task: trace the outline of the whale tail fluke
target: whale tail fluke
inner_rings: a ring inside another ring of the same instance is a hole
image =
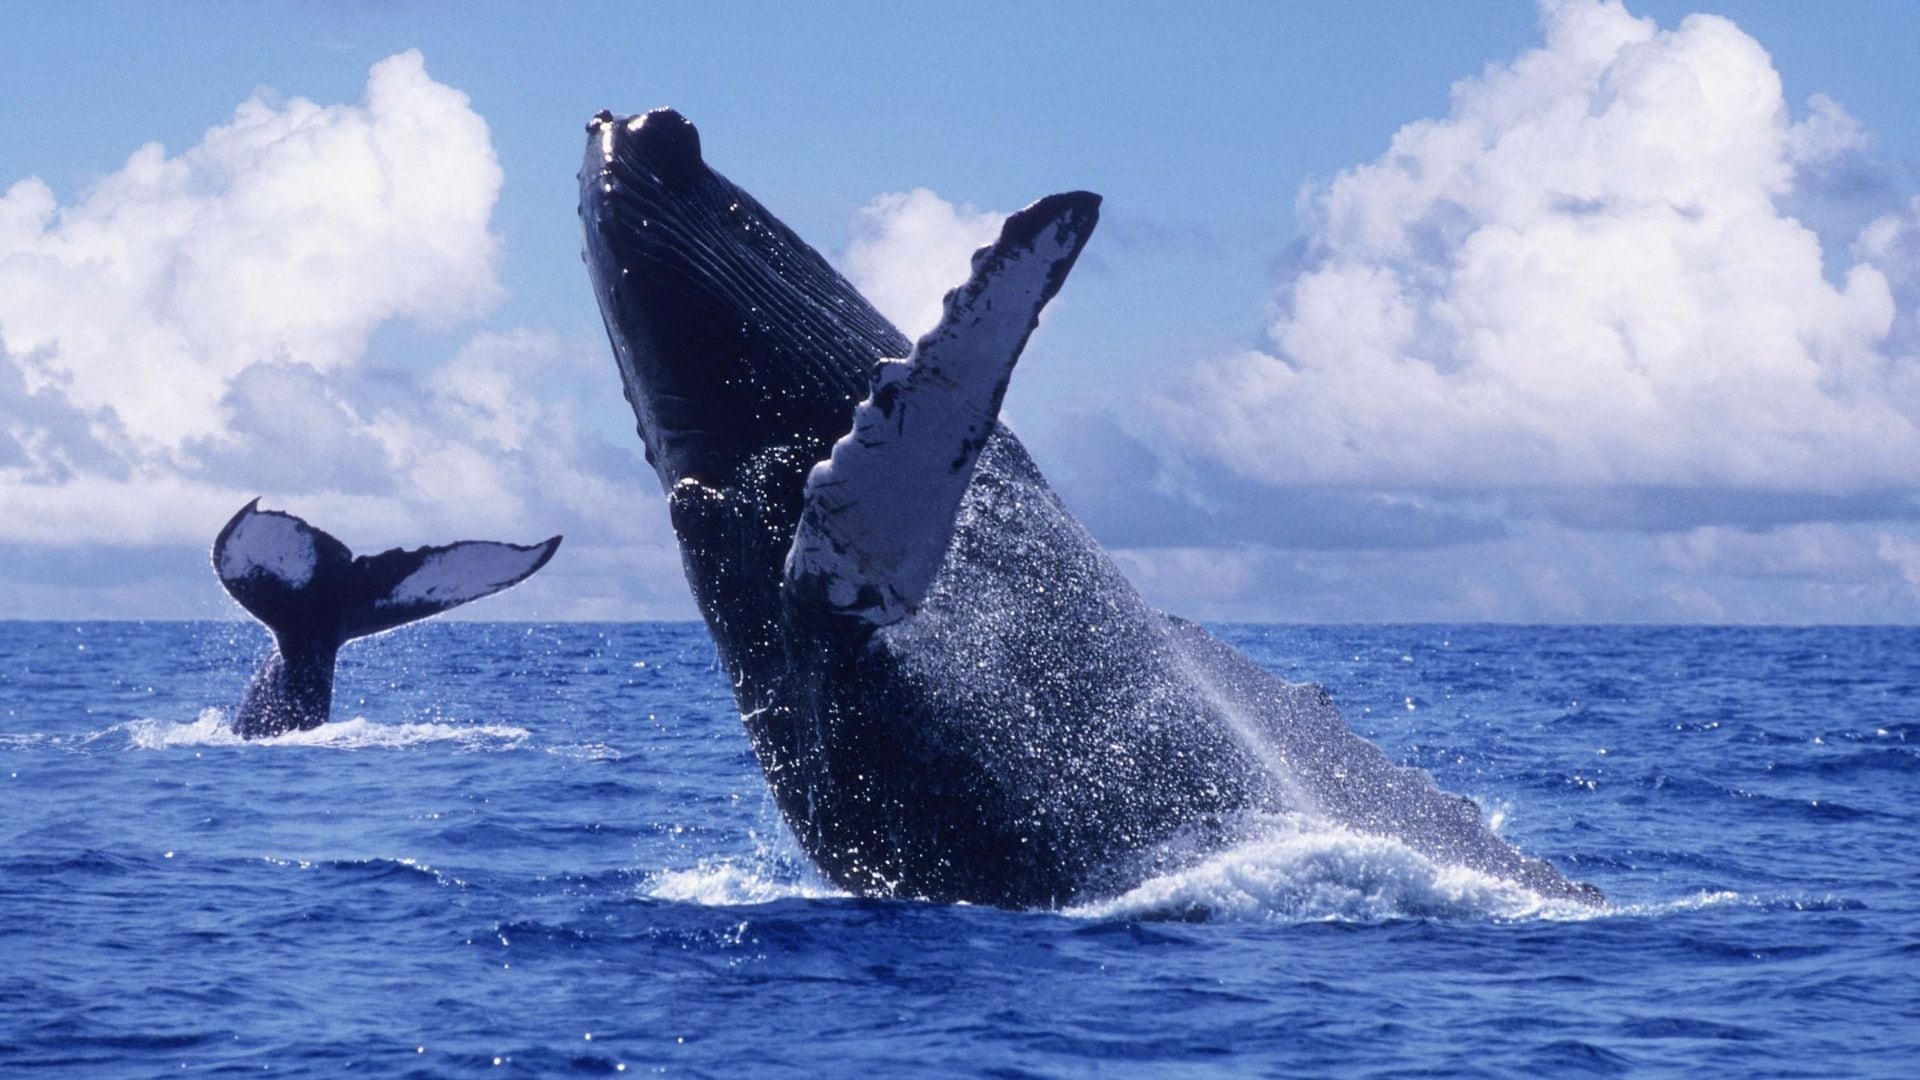
[[[407,550],[397,549],[355,559],[356,585],[342,611],[342,640],[378,633],[505,590],[532,575],[550,560],[563,539],[556,535],[540,543],[524,545],[484,541],[469,541]]]
[[[212,556],[216,572],[230,595],[281,639],[331,638],[333,646],[427,617],[504,590],[529,577],[549,561],[561,542],[559,535],[533,545],[470,541],[355,557],[343,543],[292,514],[258,509],[258,498],[235,515],[216,538]]]
[[[335,646],[341,639],[318,631],[337,620],[337,601],[351,574],[353,555],[342,542],[293,515],[259,509],[257,498],[240,510],[224,527],[213,542],[212,561],[222,585],[239,604],[280,638],[299,632],[301,636],[332,636]]]
[[[276,649],[255,677],[235,719],[236,730],[246,739],[317,727],[326,721],[330,710],[334,661],[340,646],[351,639],[392,629],[512,587],[545,565],[559,547],[561,536],[531,545],[473,541],[357,557],[337,539],[290,514],[259,510],[257,499],[240,510],[218,534],[211,554],[216,573],[229,594],[273,633]]]

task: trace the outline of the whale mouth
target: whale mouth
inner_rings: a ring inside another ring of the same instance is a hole
[[[780,444],[830,444],[850,423],[852,406],[866,391],[871,364],[878,355],[905,355],[910,345],[818,254],[757,201],[704,163],[698,130],[674,109],[622,117],[604,111],[589,121],[580,181],[584,255],[647,454],[666,489],[687,475],[724,476],[762,449]],[[701,432],[700,437],[673,438],[682,429]]]

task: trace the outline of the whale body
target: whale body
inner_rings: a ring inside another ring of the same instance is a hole
[[[291,514],[259,510],[257,498],[239,511],[219,532],[211,552],[215,572],[228,593],[273,633],[275,646],[251,680],[233,723],[237,734],[251,740],[324,725],[330,714],[335,662],[340,647],[352,639],[390,630],[511,587],[546,565],[560,544],[559,535],[533,546],[474,541],[355,557],[342,542]]]
[[[1429,857],[1519,882],[1545,895],[1598,903],[1600,894],[1496,837],[1472,801],[1440,791],[1424,771],[1400,766],[1348,728],[1323,688],[1280,680],[1194,624],[1151,609],[1056,496],[1015,436],[996,419],[1007,379],[1044,305],[1058,290],[1098,220],[1099,197],[1079,191],[1049,197],[1010,217],[998,241],[976,254],[971,279],[948,295],[941,325],[912,344],[794,233],[745,192],[706,165],[695,126],[670,109],[619,119],[604,111],[590,122],[580,185],[584,256],[639,433],[664,489],[689,582],[732,683],[743,723],[781,815],[810,859],[838,886],[859,894],[1045,908],[1115,893],[1242,838],[1264,814],[1295,814],[1397,839]]]

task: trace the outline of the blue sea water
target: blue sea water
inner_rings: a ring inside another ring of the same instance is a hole
[[[661,1073],[682,1076],[1710,1075],[1920,1076],[1920,630],[1468,627],[1222,627],[1219,632],[1278,674],[1327,684],[1353,726],[1499,816],[1505,836],[1608,892],[1608,910],[1570,909],[1375,839],[1288,821],[1200,866],[1073,910],[1024,912],[844,897],[810,874],[771,807],[701,626],[430,623],[350,646],[341,658],[333,725],[248,745],[223,726],[267,640],[246,623],[0,623],[0,1072],[127,1076],[197,1073],[402,1076]]]

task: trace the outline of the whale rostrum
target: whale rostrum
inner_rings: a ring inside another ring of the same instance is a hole
[[[355,557],[342,542],[293,515],[259,508],[258,498],[241,509],[217,535],[211,557],[217,576],[229,594],[273,633],[274,647],[251,680],[233,723],[241,738],[260,738],[319,727],[329,719],[336,654],[348,640],[384,632],[509,588],[545,566],[559,546],[560,536],[530,546],[474,541]]]
[[[592,119],[580,180],[585,259],[639,434],[663,487],[689,582],[732,682],[742,721],[780,812],[807,856],[838,886],[860,894],[1047,907],[1118,892],[1247,836],[1267,814],[1293,815],[1397,839],[1426,857],[1521,883],[1545,895],[1598,903],[1599,892],[1520,852],[1491,832],[1473,801],[1439,790],[1425,771],[1400,766],[1348,728],[1323,688],[1280,680],[1196,625],[1151,609],[1058,499],[998,412],[1012,370],[1044,307],[1059,290],[1097,223],[1099,197],[1080,191],[1048,197],[1013,215],[946,301],[940,325],[912,344],[785,224],[703,161],[699,132],[675,111]]]

